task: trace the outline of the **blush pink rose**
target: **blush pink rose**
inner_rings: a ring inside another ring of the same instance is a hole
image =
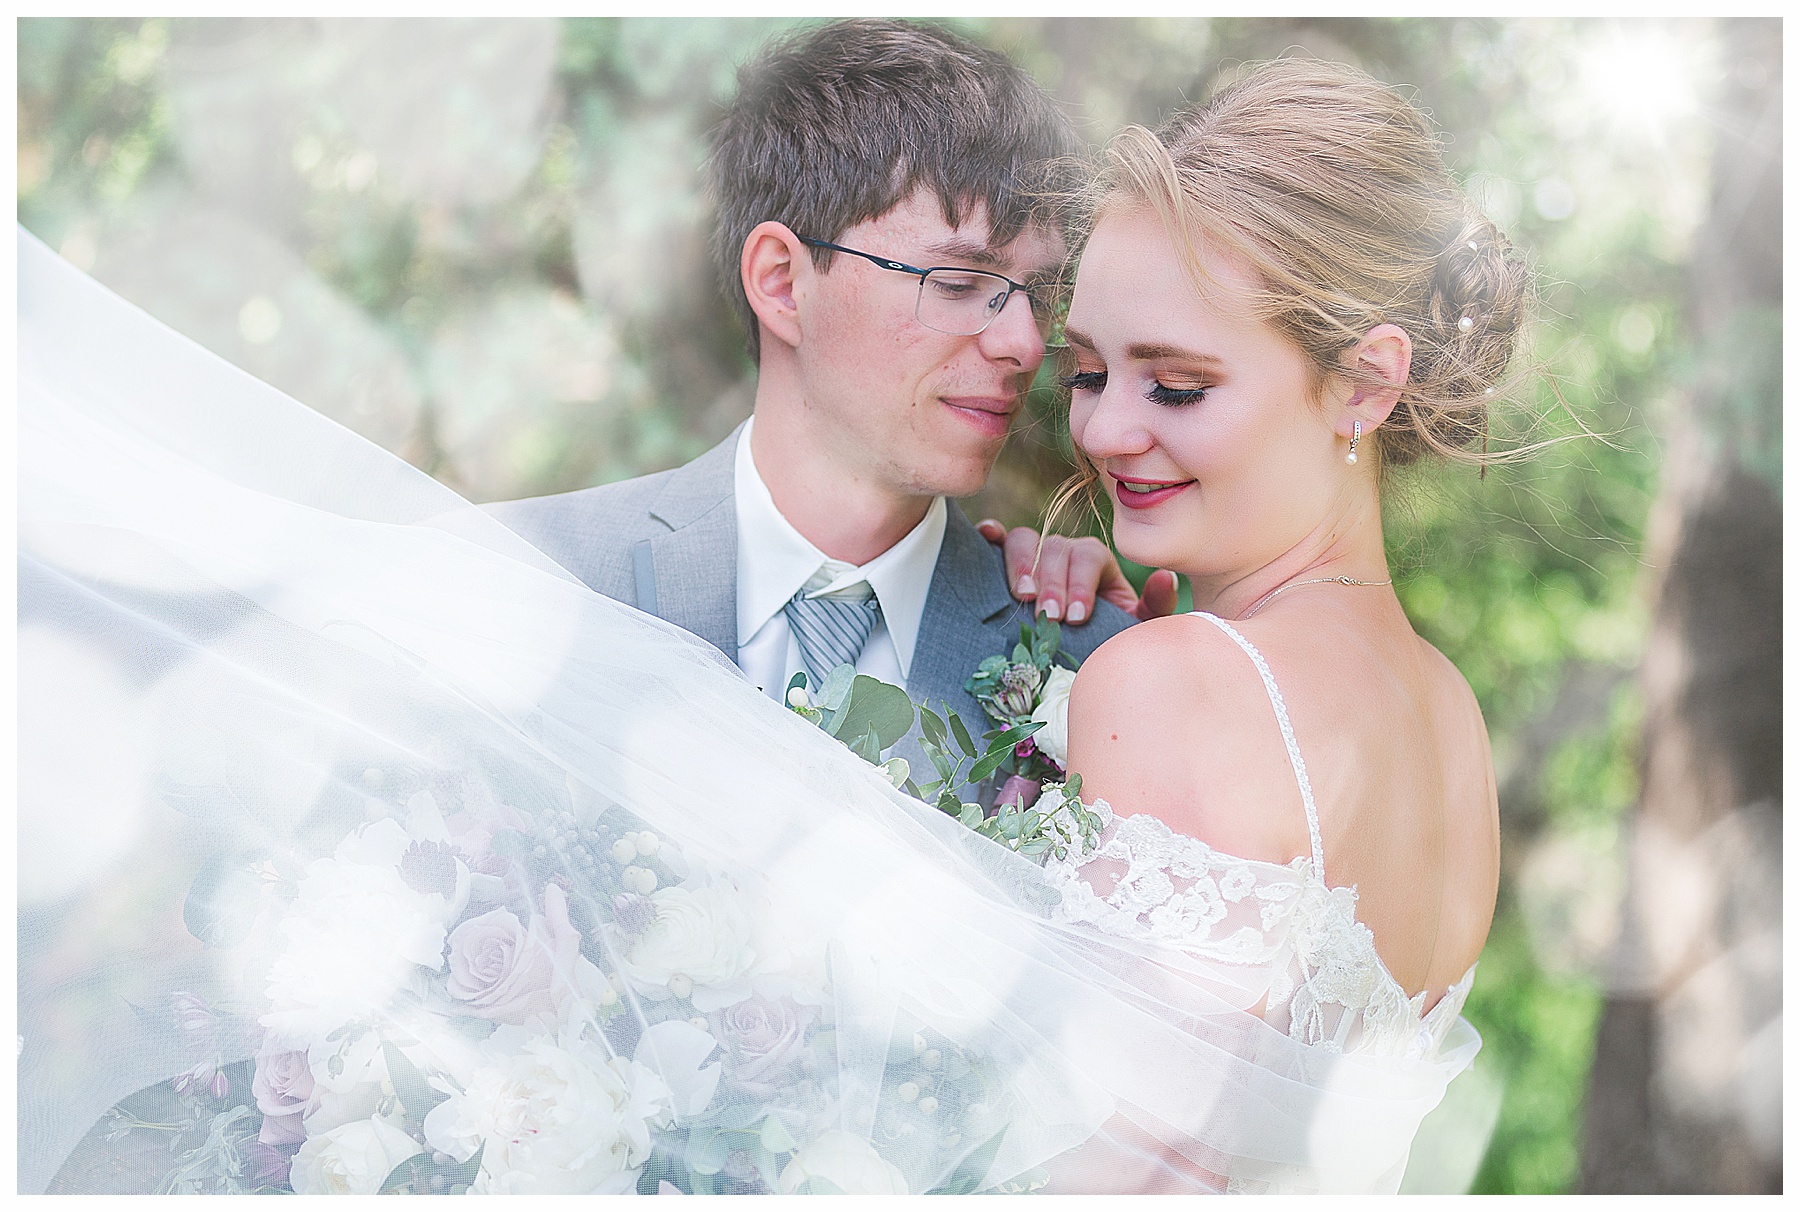
[[[307,1053],[302,1050],[291,1050],[266,1042],[256,1057],[251,1093],[264,1117],[258,1140],[265,1145],[297,1144],[306,1139],[302,1119],[313,1099],[315,1086]]]
[[[598,971],[580,953],[580,936],[569,921],[565,893],[553,883],[544,889],[544,910],[527,925],[508,909],[495,909],[463,922],[449,935],[449,977],[447,991],[472,1015],[520,1025],[535,1016],[551,1014],[569,992],[586,992],[598,977]]]
[[[754,1096],[771,1096],[792,1078],[791,1071],[803,1053],[807,1031],[814,1021],[815,1011],[784,998],[772,1000],[753,995],[720,1011],[719,1024],[733,1061],[730,1070],[732,1083]]]

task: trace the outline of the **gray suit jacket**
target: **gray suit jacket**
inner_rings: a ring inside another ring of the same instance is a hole
[[[489,511],[597,592],[655,614],[710,642],[735,662],[740,638],[736,633],[736,528],[734,479],[737,430],[725,441],[683,467],[595,488],[489,505]],[[1030,621],[1029,607],[1010,596],[1001,551],[981,536],[957,505],[952,503],[906,686],[914,701],[949,704],[977,736],[992,725],[963,684],[984,657],[1012,650],[1021,623]],[[1063,649],[1079,660],[1134,620],[1103,601],[1088,624],[1063,628]],[[922,781],[931,770],[916,745],[916,731],[891,751],[907,758]]]

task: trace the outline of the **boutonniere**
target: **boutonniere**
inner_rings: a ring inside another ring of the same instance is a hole
[[[1010,756],[1000,763],[995,773],[1005,776],[995,803],[1030,807],[1046,784],[1066,778],[1067,748],[1067,704],[1076,662],[1060,649],[1061,628],[1056,621],[1040,616],[1034,623],[1020,625],[1020,639],[1009,654],[997,654],[983,659],[964,687],[980,703],[997,729],[985,735],[990,741],[1009,731],[1036,724],[1032,732],[1014,743]]]
[[[796,674],[787,688],[787,706],[878,767],[894,786],[959,820],[965,826],[1039,863],[1089,852],[1098,841],[1103,820],[1080,800],[1080,776],[1064,777],[1062,767],[1029,743],[1053,727],[1059,738],[1066,737],[1066,708],[1056,714],[1056,724],[1028,717],[987,732],[979,746],[957,713],[942,703],[943,715],[912,701],[902,688],[859,674],[847,663],[831,671],[814,697],[804,673]],[[1001,797],[990,814],[975,800],[962,797],[999,772],[1008,773],[1007,788],[1023,771],[1042,781],[1053,772],[1059,794],[1053,796],[1041,781],[1030,781],[1031,796]],[[886,750],[909,732],[916,719],[921,731],[919,745],[938,777],[918,785],[904,757],[882,758]],[[1021,629],[1027,655],[1043,651],[1046,669],[1059,648],[1059,628],[1046,619],[1047,628]],[[1033,710],[1049,701],[1057,686],[1065,703],[1071,671],[1057,667],[1039,675],[1031,695]],[[1062,756],[1066,740],[1058,739],[1055,753]],[[1063,682],[1053,680],[1055,674],[1067,674]]]

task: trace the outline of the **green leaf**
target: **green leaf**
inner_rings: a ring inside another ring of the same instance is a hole
[[[918,709],[920,727],[923,738],[935,746],[942,746],[946,738],[946,725],[943,719],[922,704]]]
[[[409,1120],[420,1124],[431,1110],[449,1096],[432,1088],[424,1075],[394,1043],[384,1040],[382,1046],[389,1078]]]
[[[961,805],[959,817],[962,824],[971,828],[976,828],[984,819],[983,811],[979,803],[966,802]]]
[[[898,789],[904,790],[911,786],[910,771],[910,765],[904,757],[893,757],[881,764],[889,781]]]
[[[967,757],[971,759],[977,758],[979,753],[966,727],[954,710],[949,709],[946,704],[948,721],[958,746]]]
[[[881,746],[878,736],[871,730],[863,733],[848,745],[852,751],[873,765],[881,765]]]
[[[391,1194],[411,1187],[416,1180],[427,1179],[431,1156],[428,1150],[413,1155],[396,1165],[388,1174],[378,1190],[378,1194]]]
[[[716,1174],[721,1170],[730,1152],[731,1140],[727,1133],[717,1132],[709,1124],[697,1124],[691,1131],[684,1157],[688,1168],[698,1174]]]
[[[856,674],[853,666],[849,664],[841,664],[828,672],[814,704],[828,712],[838,711],[850,690]]]
[[[927,1194],[961,1195],[971,1194],[980,1190],[997,1153],[1006,1130],[1002,1130],[966,1154],[943,1184],[931,1190]]]
[[[1033,648],[1033,660],[1040,670],[1046,670],[1061,646],[1061,626],[1056,620],[1040,619],[1037,625]]]
[[[827,730],[841,739],[861,737],[867,731],[876,736],[876,757],[871,760],[879,761],[879,752],[898,742],[912,727],[915,716],[915,706],[902,688],[865,675],[855,675],[845,700]]]
[[[987,780],[1010,755],[1010,747],[993,750],[976,762],[969,771],[967,782],[971,784],[980,784]]]
[[[777,1116],[769,1115],[763,1122],[760,1134],[761,1144],[772,1153],[779,1154],[793,1151],[798,1147],[784,1123]]]
[[[466,1162],[439,1165],[432,1162],[430,1151],[416,1154],[402,1162],[391,1171],[380,1188],[380,1193],[385,1194],[403,1190],[411,1186],[420,1194],[428,1193],[430,1178],[442,1177],[449,1192],[455,1195],[467,1190],[479,1173],[485,1148],[484,1142]]]
[[[790,692],[797,687],[803,688],[807,686],[808,680],[807,676],[803,670],[795,673],[787,685],[784,695],[784,702],[786,699],[786,692]]]
[[[920,744],[921,750],[932,764],[939,777],[939,781],[946,782],[953,778],[955,771],[955,765],[939,746],[921,737]]]

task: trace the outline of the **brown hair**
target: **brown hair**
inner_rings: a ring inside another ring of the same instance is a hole
[[[1289,57],[1249,68],[1202,107],[1175,114],[1157,133],[1131,126],[1113,140],[1085,208],[1090,223],[1112,206],[1144,206],[1159,214],[1201,283],[1200,249],[1212,244],[1246,263],[1260,279],[1259,313],[1309,357],[1316,388],[1344,379],[1359,387],[1380,388],[1384,382],[1339,360],[1370,328],[1390,322],[1408,331],[1413,349],[1410,376],[1387,423],[1366,439],[1385,466],[1409,463],[1429,453],[1487,463],[1525,452],[1487,453],[1488,406],[1502,386],[1527,309],[1531,275],[1502,233],[1470,203],[1450,176],[1428,118],[1395,90],[1351,66]]]
[[[706,176],[715,211],[713,257],[732,306],[746,326],[752,358],[759,354],[758,327],[742,287],[739,265],[743,244],[757,223],[774,220],[809,238],[835,240],[846,228],[887,213],[922,185],[934,191],[952,227],[978,204],[985,204],[992,242],[1004,245],[1033,221],[1051,221],[1045,198],[1073,186],[1071,160],[1078,146],[1070,124],[1041,87],[1003,55],[930,24],[866,19],[831,23],[779,39],[739,71],[737,95],[714,132]],[[831,263],[831,250],[813,249],[814,263],[823,271]]]

